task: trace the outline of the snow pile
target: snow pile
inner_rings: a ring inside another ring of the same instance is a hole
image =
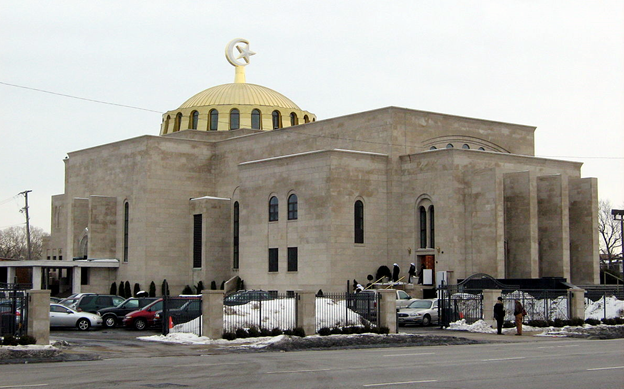
[[[586,298],[585,319],[601,319],[605,317],[605,307],[606,309],[606,318],[624,317],[624,301],[620,301],[615,297],[609,296],[611,297],[602,298],[594,302]]]

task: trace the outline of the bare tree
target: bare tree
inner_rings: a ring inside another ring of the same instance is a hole
[[[27,235],[24,227],[13,226],[0,231],[0,258],[24,260],[28,259],[28,252]],[[43,255],[43,241],[45,237],[50,236],[42,230],[44,229],[36,227],[30,227],[32,259],[41,259]]]
[[[609,200],[599,200],[599,220],[600,248],[601,258],[607,265],[611,265],[612,261],[620,257],[622,244],[621,226],[620,222],[615,220],[611,214],[612,207]]]

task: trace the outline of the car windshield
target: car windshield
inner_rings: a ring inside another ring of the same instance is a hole
[[[431,308],[432,302],[433,301],[414,301],[408,305],[408,308],[415,309],[427,309]]]

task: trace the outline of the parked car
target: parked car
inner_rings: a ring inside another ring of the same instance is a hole
[[[50,303],[50,327],[54,328],[63,327],[75,327],[80,330],[85,331],[92,327],[101,327],[103,322],[101,317],[98,315],[86,312],[79,312],[63,305],[54,303]]]
[[[57,297],[52,297],[51,295],[50,300],[50,302],[53,303],[59,303],[64,299]]]
[[[104,327],[111,328],[121,324],[126,314],[142,308],[158,299],[154,297],[150,298],[150,297],[132,297],[125,300],[115,307],[102,308],[97,313],[102,317]]]
[[[420,324],[424,326],[428,326],[433,322],[438,322],[438,299],[415,299],[405,308],[399,310],[397,315],[399,325],[414,324]]]
[[[202,315],[201,306],[202,303],[200,299],[194,299],[185,302],[180,308],[169,309],[168,314],[172,321],[172,324],[179,324],[188,322],[197,318]],[[158,311],[155,316],[155,321],[154,325],[157,327],[161,325],[163,316],[163,311]]]
[[[114,295],[92,294],[87,294],[81,296],[74,302],[67,306],[77,311],[82,312],[96,313],[103,308],[114,307],[120,304],[124,301],[124,298]]]
[[[224,305],[231,306],[239,305],[243,305],[248,303],[252,301],[258,301],[273,300],[273,298],[269,292],[261,290],[249,290],[245,291],[239,291],[232,294],[224,298]]]
[[[379,290],[377,289],[365,289],[356,293],[348,300],[349,308],[356,312],[367,319],[374,319],[377,315],[377,305]],[[397,310],[406,307],[413,300],[411,296],[402,290],[396,290],[396,306]]]
[[[95,295],[95,293],[77,293],[69,296],[60,300],[59,303],[68,307],[70,307],[76,303],[82,296],[89,295]]]
[[[158,298],[158,299],[138,310],[126,314],[122,321],[123,326],[128,329],[144,330],[151,327],[155,327],[160,324],[154,320],[157,313],[163,310],[163,298]],[[175,309],[180,307],[189,300],[187,298],[171,298],[169,301],[169,309]]]

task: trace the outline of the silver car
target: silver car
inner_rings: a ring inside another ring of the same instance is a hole
[[[51,303],[50,306],[50,328],[63,327],[75,327],[80,330],[85,331],[92,327],[101,327],[103,322],[102,317],[98,315],[85,312],[79,312],[60,304]]]
[[[399,325],[414,324],[420,324],[425,326],[431,325],[432,321],[437,323],[438,319],[438,298],[434,299],[416,299],[409,303],[406,308],[399,309],[397,316]]]

